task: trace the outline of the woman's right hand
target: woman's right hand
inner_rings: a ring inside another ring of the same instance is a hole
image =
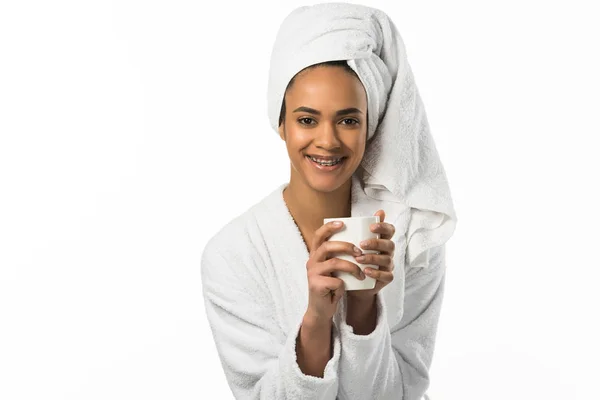
[[[315,232],[308,261],[306,265],[307,270],[309,293],[308,307],[306,312],[307,316],[319,321],[330,321],[337,310],[337,305],[345,290],[344,283],[340,278],[332,276],[332,271],[344,271],[352,274],[362,281],[365,277],[359,266],[351,262],[333,257],[331,253],[346,253],[355,257],[363,253],[358,249],[357,253],[352,243],[340,241],[326,241],[329,237],[343,228],[343,223],[339,226],[334,225],[334,220],[323,225]]]

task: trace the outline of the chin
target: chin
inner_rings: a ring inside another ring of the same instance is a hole
[[[309,176],[310,177],[305,176],[305,180],[310,187],[314,190],[319,192],[328,193],[333,192],[338,189],[347,181],[340,176],[330,178]]]

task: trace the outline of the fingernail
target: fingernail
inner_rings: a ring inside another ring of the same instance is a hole
[[[362,254],[362,251],[357,247],[355,245],[353,249],[356,254]]]
[[[338,227],[342,225],[342,222],[338,221],[335,221],[334,223],[333,221],[333,225]]]
[[[364,248],[364,247],[368,247],[369,242],[367,241],[362,241],[361,243],[360,241],[360,246]]]
[[[355,257],[356,260],[360,262],[364,261],[365,260],[365,256],[362,255],[360,256]]]

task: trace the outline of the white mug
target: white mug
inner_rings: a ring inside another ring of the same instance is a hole
[[[333,221],[341,221],[345,224],[342,229],[334,233],[327,241],[342,241],[351,243],[362,250],[366,254],[379,254],[379,251],[373,250],[363,250],[360,245],[361,241],[374,238],[379,239],[381,234],[370,231],[370,225],[381,222],[379,216],[368,216],[364,217],[328,218],[324,218],[324,224]],[[333,276],[340,278],[344,282],[346,291],[355,290],[361,290],[374,289],[377,280],[366,275],[364,280],[360,280],[350,273],[343,271],[334,271]],[[379,269],[379,265],[364,264],[358,263],[352,255],[345,253],[333,253],[333,257],[349,261],[359,266],[363,272],[365,267],[369,267],[373,269]]]

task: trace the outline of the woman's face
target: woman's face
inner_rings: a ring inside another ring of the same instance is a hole
[[[299,73],[285,95],[285,105],[286,111],[284,121],[279,127],[280,138],[285,141],[292,168],[291,180],[300,179],[317,191],[328,192],[334,191],[348,181],[360,164],[365,151],[367,132],[367,97],[363,85],[356,76],[340,67],[332,66],[319,66]],[[344,157],[339,165],[332,167],[319,167],[308,155],[335,158]]]

